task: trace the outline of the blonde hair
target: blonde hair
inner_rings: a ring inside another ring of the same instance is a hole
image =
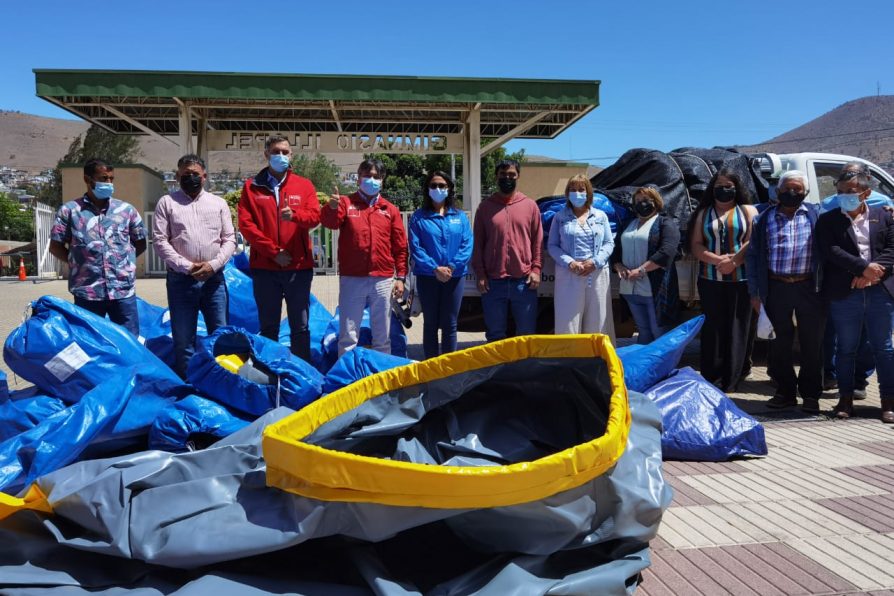
[[[590,181],[584,174],[577,174],[569,179],[566,185],[565,190],[566,204],[570,206],[570,202],[568,198],[571,186],[577,183],[582,183],[585,188],[587,196],[587,200],[585,204],[586,207],[590,207],[593,200],[593,189]]]
[[[637,195],[642,195],[652,200],[655,204],[656,212],[662,212],[664,208],[664,202],[657,188],[650,186],[641,187],[634,192],[633,196],[634,202]]]

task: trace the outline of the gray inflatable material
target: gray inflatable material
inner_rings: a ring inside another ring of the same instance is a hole
[[[582,486],[534,503],[478,510],[442,510],[369,504],[316,501],[266,486],[260,439],[264,427],[290,413],[285,407],[270,412],[251,425],[203,451],[175,454],[157,451],[77,463],[41,478],[38,482],[56,512],[51,516],[22,511],[0,523],[0,586],[5,594],[128,594],[440,594],[632,594],[649,562],[648,548],[672,495],[661,474],[660,413],[641,393],[629,393],[633,421],[626,451],[611,470]]]

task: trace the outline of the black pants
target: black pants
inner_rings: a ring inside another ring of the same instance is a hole
[[[794,400],[798,391],[803,399],[820,399],[823,389],[823,339],[827,314],[825,304],[817,293],[813,291],[814,281],[810,280],[792,283],[787,283],[770,279],[768,293],[764,307],[775,331],[776,337],[771,343],[768,353],[768,373],[778,384],[777,394]],[[795,377],[792,351],[796,330],[792,315],[797,319],[797,331],[800,350],[800,371]]]
[[[701,330],[700,341],[700,351],[701,373],[704,378],[724,391],[735,391],[741,378],[748,367],[751,351],[752,309],[746,281],[734,282],[716,281],[698,278],[698,289],[705,322]]]

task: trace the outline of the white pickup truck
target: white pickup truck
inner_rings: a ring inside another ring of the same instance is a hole
[[[770,182],[771,196],[775,196],[775,183],[782,172],[796,169],[804,172],[808,175],[810,189],[806,201],[818,204],[824,198],[836,193],[835,184],[842,166],[849,161],[857,160],[865,162],[871,170],[873,190],[894,198],[894,178],[879,166],[860,158],[844,155],[820,153],[801,153],[783,154],[761,153],[750,156],[759,164],[762,176]],[[544,263],[541,283],[538,291],[540,315],[538,325],[540,332],[553,332],[549,328],[552,318],[552,302],[554,287],[555,264],[544,249]],[[460,328],[471,330],[483,329],[483,317],[474,272],[466,274],[463,303],[460,315]],[[687,304],[694,305],[698,302],[697,286],[698,262],[689,255],[676,262],[679,280],[680,300]],[[613,298],[618,299],[618,278],[612,274]]]

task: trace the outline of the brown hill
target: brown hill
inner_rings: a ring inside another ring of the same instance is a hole
[[[894,95],[872,96],[850,101],[790,131],[757,145],[741,147],[745,152],[772,152],[777,153],[810,152],[836,153],[857,156],[876,163],[894,174]]]
[[[43,117],[13,111],[0,111],[0,166],[9,166],[35,174],[52,167],[63,157],[74,138],[86,132],[89,124],[83,121]],[[173,170],[181,151],[177,145],[148,136],[139,136],[141,155],[138,161],[160,172]],[[209,169],[214,172],[227,171],[247,176],[257,171],[264,165],[262,155],[256,152],[210,152],[209,159]],[[362,160],[361,154],[346,154],[332,157],[339,165],[351,170]]]

